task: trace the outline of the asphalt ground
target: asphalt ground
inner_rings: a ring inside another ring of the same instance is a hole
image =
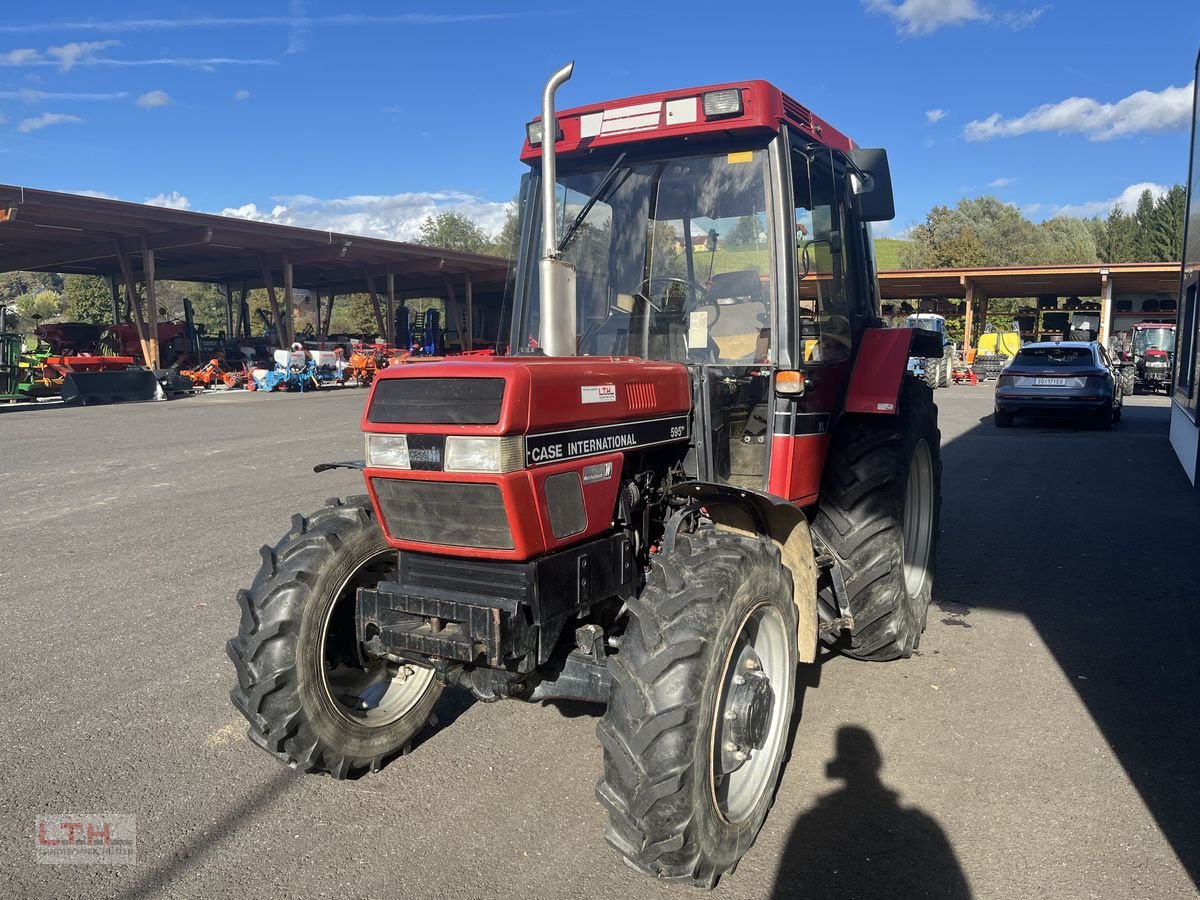
[[[356,472],[311,473],[319,461],[362,456],[357,424],[364,392],[303,395],[230,394],[105,408],[0,408],[0,674],[0,897],[49,897],[630,898],[696,895],[630,872],[603,841],[604,815],[592,795],[600,764],[593,712],[580,707],[472,703],[457,692],[443,695],[439,724],[410,754],[355,782],[296,775],[251,745],[227,695],[234,676],[222,646],[239,624],[233,596],[259,565],[258,547],[286,532],[290,515],[360,488]],[[944,465],[942,533],[935,601],[921,648],[911,660],[877,665],[834,656],[803,670],[803,711],[778,800],[754,848],[712,897],[1194,898],[1200,873],[1197,577],[1200,504],[1168,447],[1165,399],[1133,397],[1113,434],[1042,425],[993,428],[988,386],[939,390]],[[137,863],[129,866],[34,864],[35,818],[89,813],[136,815]]]

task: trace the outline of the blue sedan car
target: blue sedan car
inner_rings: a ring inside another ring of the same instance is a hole
[[[1104,347],[1096,342],[1063,341],[1031,343],[1022,346],[1011,364],[1001,372],[996,384],[994,421],[997,427],[1010,427],[1016,417],[1072,417],[1087,421],[1097,427],[1108,430],[1121,419],[1122,401],[1119,370]]]

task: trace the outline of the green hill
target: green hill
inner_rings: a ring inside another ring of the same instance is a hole
[[[875,238],[874,242],[877,265],[879,271],[894,270],[903,268],[899,261],[899,255],[902,248],[910,242],[892,238]]]

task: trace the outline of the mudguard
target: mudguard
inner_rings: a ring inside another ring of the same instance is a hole
[[[899,328],[871,328],[864,331],[847,392],[846,412],[891,415],[898,411],[897,403],[901,384],[907,373],[909,356],[939,358],[943,357],[942,338],[937,333],[921,329]]]

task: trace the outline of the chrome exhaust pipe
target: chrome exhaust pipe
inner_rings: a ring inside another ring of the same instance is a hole
[[[540,345],[546,354],[552,356],[576,356],[576,287],[574,267],[559,258],[556,207],[556,151],[557,125],[554,102],[556,90],[572,76],[574,66],[572,61],[553,74],[546,84],[542,95],[542,189],[541,193],[543,229],[542,256],[539,262],[539,285],[541,298]]]

